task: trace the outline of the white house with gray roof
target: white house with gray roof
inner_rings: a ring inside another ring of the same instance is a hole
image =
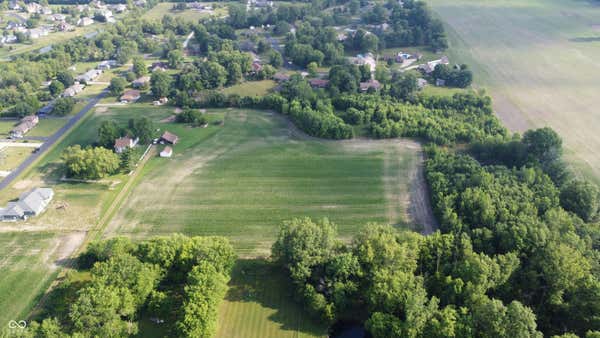
[[[9,202],[5,208],[0,208],[0,221],[12,221],[25,220],[30,217],[39,215],[45,210],[55,194],[51,188],[36,188],[28,192],[23,193],[17,202]]]

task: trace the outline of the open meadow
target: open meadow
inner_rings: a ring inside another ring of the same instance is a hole
[[[600,135],[597,128],[600,123],[600,97],[598,89],[600,85],[600,66],[597,61],[600,56],[600,6],[587,1],[571,0],[490,0],[486,1],[466,0],[433,0],[429,3],[447,25],[451,46],[449,53],[452,62],[468,63],[474,69],[476,86],[487,88],[493,98],[496,111],[502,120],[511,130],[520,132],[533,127],[551,126],[563,137],[567,150],[567,157],[581,172],[600,181]]]
[[[220,235],[228,237],[242,256],[268,255],[279,225],[285,220],[295,217],[328,218],[337,224],[341,237],[349,237],[368,222],[382,222],[394,224],[408,223],[407,213],[409,184],[419,160],[417,144],[400,140],[380,141],[355,140],[340,142],[311,139],[296,131],[282,116],[267,112],[248,110],[225,110],[224,123],[212,137],[202,141],[195,140],[201,129],[178,125],[169,126],[169,131],[174,132],[182,138],[174,148],[175,153],[172,159],[154,158],[146,165],[144,179],[133,191],[107,229],[107,235],[121,234],[144,238],[154,235],[180,232],[191,235]],[[223,114],[223,111],[209,111],[208,115]]]

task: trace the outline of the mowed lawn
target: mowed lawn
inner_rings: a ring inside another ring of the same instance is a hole
[[[296,217],[328,218],[337,224],[340,235],[346,238],[354,234],[367,222],[406,223],[401,196],[408,196],[409,169],[415,163],[416,151],[399,145],[395,142],[375,141],[324,141],[306,138],[303,134],[292,130],[285,119],[275,113],[247,110],[227,110],[223,127],[210,138],[196,143],[194,133],[199,129],[171,126],[182,138],[182,142],[174,147],[175,155],[170,159],[155,158],[148,163],[144,180],[136,187],[109,227],[108,235],[123,234],[139,237],[180,232],[192,235],[220,235],[228,237],[242,257],[268,255],[279,226],[283,221]]]
[[[291,281],[281,269],[261,259],[239,260],[233,270],[229,290],[220,308],[218,324],[217,338],[243,337],[248,338],[294,338],[327,337],[327,327],[310,318],[302,309],[301,305],[295,302],[290,291],[294,289]]]
[[[447,24],[450,35],[451,48],[449,54],[453,62],[469,64],[475,71],[475,81],[478,86],[487,88],[494,99],[496,111],[507,126],[514,131],[523,131],[532,127],[550,126],[559,132],[564,139],[569,159],[588,176],[600,179],[600,134],[597,129],[600,124],[600,97],[599,93],[600,83],[600,7],[587,1],[567,0],[486,0],[430,0],[431,6]]]

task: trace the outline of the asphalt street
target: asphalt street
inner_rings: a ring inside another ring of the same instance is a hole
[[[39,158],[49,149],[66,133],[80,120],[107,94],[108,90],[106,89],[95,97],[89,100],[85,107],[80,110],[76,115],[69,119],[67,123],[45,141],[38,151],[33,153],[14,170],[0,182],[0,191],[8,186],[22,173],[29,168],[29,166]]]

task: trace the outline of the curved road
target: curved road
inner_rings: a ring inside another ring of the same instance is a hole
[[[33,153],[26,159],[14,170],[0,182],[0,191],[8,186],[33,163],[45,153],[49,149],[66,133],[94,107],[98,102],[101,99],[108,93],[108,89],[105,89],[95,97],[89,100],[85,107],[83,108],[75,115],[62,127],[54,134],[47,139],[38,150],[37,152]]]

